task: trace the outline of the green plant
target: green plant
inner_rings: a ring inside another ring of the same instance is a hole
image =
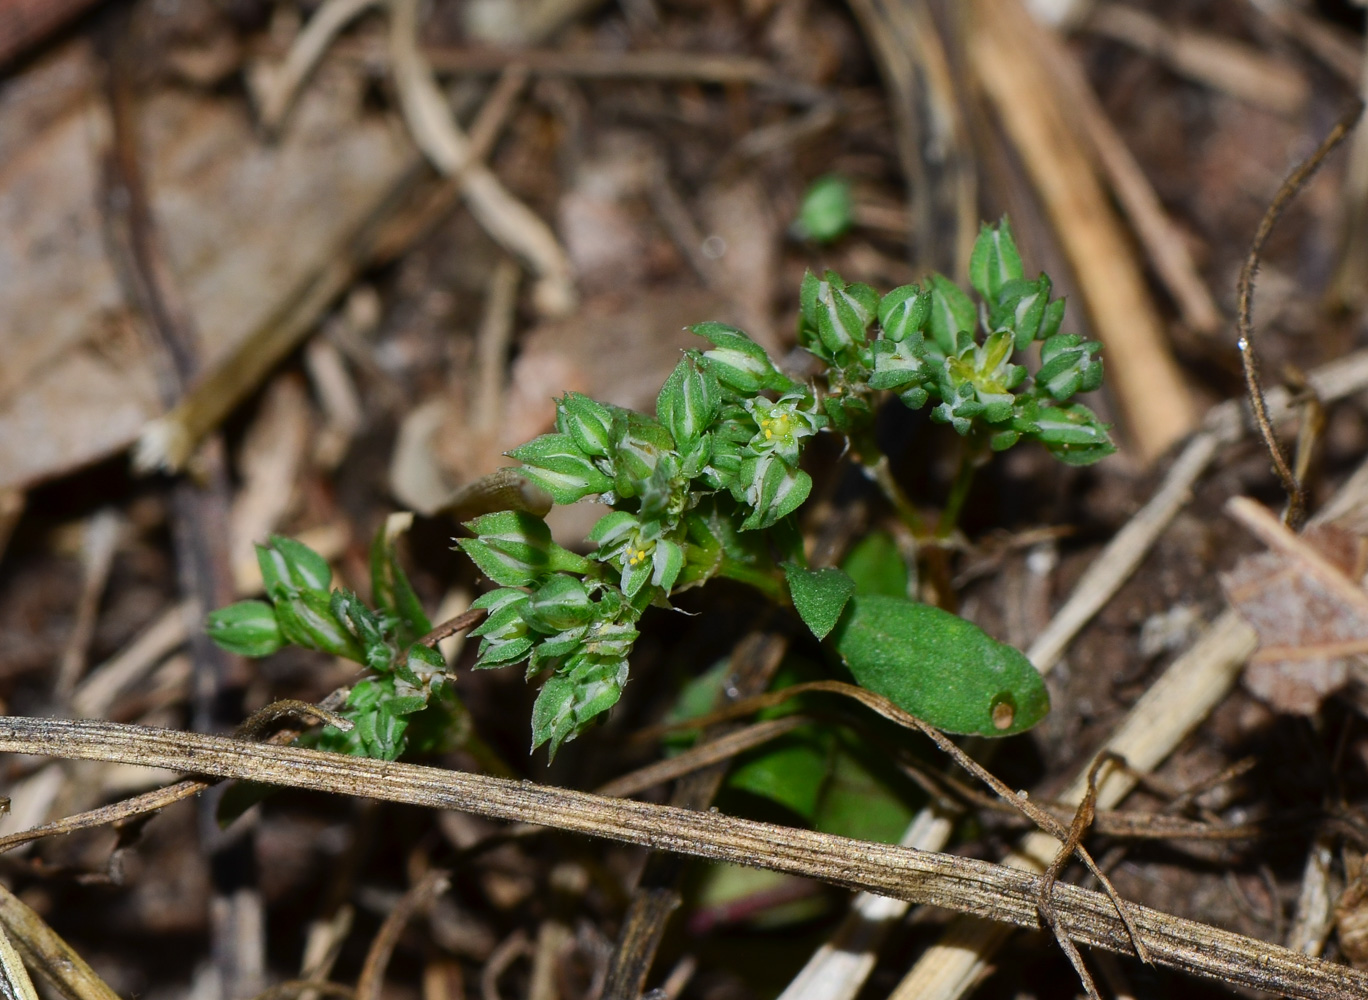
[[[872,422],[879,395],[888,390],[912,410],[932,404],[931,419],[950,424],[967,445],[941,527],[953,524],[982,455],[1033,438],[1069,465],[1092,463],[1114,450],[1104,425],[1072,396],[1099,387],[1102,371],[1096,344],[1059,332],[1065,303],[1051,299],[1049,278],[1026,279],[1008,223],[981,232],[969,264],[980,305],[940,274],[881,296],[867,285],[845,283],[833,272],[803,280],[798,342],[824,365],[813,383],[795,381],[743,332],[715,322],[692,327],[711,349],[687,352],[659,392],[654,418],[570,393],[558,403],[556,429],[510,452],[526,476],[563,505],[591,498],[611,508],[589,533],[594,550],[582,556],[556,544],[542,519],[525,511],[503,511],[474,518],[459,546],[497,587],[474,602],[488,617],[471,634],[481,639],[476,669],[526,664],[528,678],[544,677],[532,716],[533,749],[547,743],[552,754],[620,699],[643,611],[718,576],[739,580],[794,608],[820,640],[827,637],[856,680],[939,728],[1003,736],[1030,727],[1049,709],[1039,675],[1024,657],[953,614],[897,596],[861,592],[841,569],[808,570],[794,516],[813,486],[800,461],[806,443],[826,429],[845,435],[865,465],[875,462]],[[360,732],[346,748],[393,755],[402,741],[401,721],[423,708],[426,693],[440,689],[441,659],[413,641],[420,611],[407,588],[376,586],[381,612],[371,612],[344,590],[325,595],[318,580],[326,574],[282,538],[262,555],[267,581],[278,632],[272,632],[268,604],[238,604],[211,617],[211,635],[241,652],[257,656],[286,640],[359,660],[376,674],[353,690],[348,709]],[[1039,340],[1040,364],[1033,376],[1012,358]]]
[[[810,185],[804,194],[793,228],[794,235],[820,243],[831,242],[845,233],[851,226],[853,219],[853,198],[850,181],[838,174],[830,174],[819,178]]]

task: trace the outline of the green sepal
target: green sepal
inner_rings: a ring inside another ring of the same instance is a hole
[[[560,433],[569,435],[584,455],[593,458],[602,458],[610,455],[612,445],[611,430],[615,409],[577,392],[570,392],[558,401],[556,427]]]
[[[558,573],[547,578],[531,595],[523,613],[526,621],[533,628],[546,634],[553,634],[587,623],[594,615],[594,606],[587,589],[582,581],[573,576]]]
[[[940,274],[931,274],[930,279],[931,286],[930,293],[931,299],[930,314],[928,323],[932,339],[942,355],[949,357],[957,356],[973,342],[973,332],[976,326],[976,311],[972,300],[955,284]]]
[[[857,284],[846,286],[836,274],[828,271],[824,280],[818,284],[816,310],[818,335],[829,355],[833,357],[848,349],[857,347],[867,342],[867,329],[876,316],[878,305],[877,295],[870,286]]]
[[[915,284],[898,287],[883,296],[878,305],[878,318],[885,339],[897,343],[915,335],[919,339],[930,317],[932,297]]]
[[[658,540],[652,555],[652,569],[651,582],[653,586],[658,587],[667,595],[670,593],[682,570],[684,562],[684,550],[681,545],[669,539],[663,538]]]
[[[692,326],[690,331],[714,344],[714,349],[703,353],[698,361],[701,366],[712,373],[724,387],[745,397],[766,389],[785,393],[796,388],[796,384],[776,368],[763,348],[742,331],[718,322],[707,322]]]
[[[532,712],[532,751],[547,743],[549,758],[553,760],[562,743],[577,736],[591,720],[617,703],[627,678],[627,662],[605,662],[587,661],[548,678],[539,693]]]
[[[972,249],[969,266],[970,284],[990,306],[997,303],[1003,286],[1023,278],[1024,273],[1022,260],[1014,242],[1009,221],[1004,216],[997,226],[983,225]]]
[[[568,434],[557,433],[543,435],[506,454],[524,465],[523,474],[530,480],[547,491],[558,504],[569,504],[591,494],[606,492],[612,488],[612,481],[580,448],[575,438]]]
[[[767,528],[796,509],[805,501],[812,487],[811,477],[804,471],[790,467],[781,459],[765,456],[757,459],[750,459],[743,463],[741,478],[749,483],[747,490],[747,501],[753,510],[740,526],[741,532]]]
[[[785,564],[783,567],[795,609],[804,622],[819,640],[825,638],[835,626],[856,587],[854,580],[840,569],[825,568],[814,571],[794,564]]]
[[[1101,344],[1095,341],[1085,342],[1078,335],[1056,335],[1043,342],[1041,349],[1041,366],[1035,376],[1036,385],[1057,401],[1066,401],[1077,393],[1093,391],[1101,385],[1104,365],[1095,355]]]
[[[316,590],[301,590],[293,595],[277,598],[275,608],[282,635],[288,642],[307,648],[321,651],[361,663],[365,663],[365,656],[358,642],[334,614],[330,595]]]
[[[471,539],[459,539],[457,543],[488,578],[504,587],[527,586],[548,571],[552,544],[550,530],[540,518],[524,511],[503,511],[484,515],[466,523],[465,527],[478,537]]]
[[[664,384],[658,395],[656,407],[657,419],[670,432],[679,451],[686,452],[696,444],[715,418],[721,403],[721,388],[715,374],[698,368],[694,355],[681,360]]]
[[[271,605],[259,600],[244,600],[213,611],[206,618],[206,632],[214,643],[233,654],[254,658],[268,656],[279,650],[285,643],[274,609]]]
[[[629,498],[641,495],[664,457],[673,455],[675,442],[669,430],[659,422],[647,416],[623,409],[615,415],[613,427],[613,452],[615,460],[615,475],[611,485],[618,498]]]
[[[330,586],[332,574],[327,560],[304,544],[284,536],[272,535],[267,546],[259,545],[255,547],[266,593],[274,600],[303,591],[311,591],[326,594]]]
[[[363,657],[362,662],[370,669],[379,673],[387,672],[393,668],[396,651],[389,641],[385,622],[352,592],[344,589],[336,589],[330,595],[329,606],[333,619],[355,638],[362,651]]]

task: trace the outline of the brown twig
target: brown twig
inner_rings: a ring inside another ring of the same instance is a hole
[[[1306,490],[1291,468],[1275,436],[1258,368],[1258,361],[1253,342],[1251,319],[1253,287],[1263,247],[1285,208],[1302,189],[1332,151],[1342,142],[1357,123],[1363,111],[1363,101],[1356,101],[1354,106],[1342,116],[1315,151],[1297,166],[1282,184],[1260,222],[1242,268],[1238,284],[1237,327],[1237,347],[1240,353],[1249,399],[1256,423],[1266,445],[1280,481],[1290,500],[1283,521],[1294,530],[1300,526],[1306,515]]]
[[[1041,927],[1036,905],[1041,876],[966,858],[912,850],[702,812],[598,796],[560,788],[485,776],[196,734],[101,722],[0,717],[0,751],[131,763],[469,812],[496,818],[533,823],[655,848],[794,874],[916,902],[932,904],[1024,927]],[[1212,979],[1309,1000],[1356,1000],[1368,994],[1368,974],[1322,961],[1275,945],[1131,904],[1134,925],[1155,963]],[[1057,884],[1051,898],[1064,932],[1076,942],[1133,955],[1130,933],[1105,894]]]
[[[424,910],[450,886],[450,872],[435,870],[427,873],[409,890],[389,912],[372,942],[357,983],[355,1000],[379,1000],[385,971],[400,935],[411,918]]]

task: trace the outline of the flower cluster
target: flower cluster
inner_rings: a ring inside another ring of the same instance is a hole
[[[390,760],[406,749],[411,719],[438,700],[445,727],[462,711],[447,680],[445,661],[437,651],[417,641],[432,629],[410,585],[396,561],[392,544],[383,529],[377,536],[371,551],[372,587],[379,610],[373,610],[347,589],[330,589],[332,574],[326,559],[297,541],[277,535],[256,550],[268,601],[245,600],[210,613],[206,631],[218,645],[240,655],[259,657],[271,654],[287,643],[349,659],[365,666],[373,674],[352,687],[341,715],[354,723],[348,732],[329,726],[314,741],[325,749]]]
[[[525,512],[490,513],[467,524],[474,536],[457,543],[499,588],[477,601],[490,615],[472,634],[483,639],[476,667],[504,666],[527,660],[529,675],[548,674],[533,712],[533,746],[549,742],[553,751],[617,701],[627,678],[627,663],[640,615],[650,604],[667,605],[670,594],[721,573],[740,575],[774,566],[763,548],[736,540],[739,532],[772,527],[799,507],[811,489],[811,478],[798,467],[803,443],[826,424],[812,392],[780,373],[761,348],[740,331],[713,322],[694,328],[714,349],[686,354],[659,393],[654,418],[571,393],[558,402],[556,430],[509,453],[523,463],[525,475],[563,504],[591,497],[613,508],[589,533],[595,549],[584,558],[555,545],[543,521]]]
[[[1065,303],[1052,297],[1049,277],[1027,279],[1006,219],[997,227],[984,227],[970,259],[970,282],[981,298],[981,306],[945,277],[932,274],[925,288],[909,284],[880,297],[869,286],[844,283],[835,273],[806,277],[801,298],[800,343],[827,364],[828,389],[823,407],[837,429],[850,432],[869,417],[871,389],[892,391],[908,408],[919,409],[933,400],[932,419],[951,425],[960,435],[981,434],[993,450],[1005,450],[1024,438],[1037,440],[1065,464],[1087,465],[1115,451],[1104,425],[1085,405],[1069,402],[1075,394],[1099,388],[1103,376],[1098,343],[1060,332]],[[1033,376],[1012,358],[1035,342],[1040,342],[1040,366]]]

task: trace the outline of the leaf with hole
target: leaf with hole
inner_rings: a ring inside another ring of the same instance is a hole
[[[886,596],[852,596],[833,634],[836,648],[859,684],[891,701],[910,714],[948,732],[1002,737],[1026,730],[1042,719],[1049,709],[1049,697],[1040,675],[1022,653],[993,639],[972,623],[932,606]]]

